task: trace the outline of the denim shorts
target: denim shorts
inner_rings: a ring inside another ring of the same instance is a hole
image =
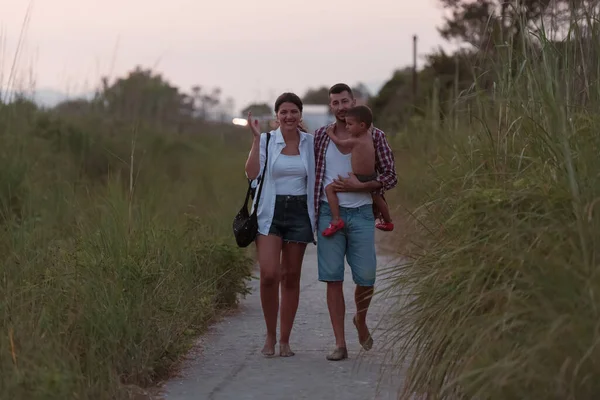
[[[279,236],[286,242],[307,243],[314,243],[314,238],[311,223],[308,211],[307,195],[296,196],[288,195],[277,195],[276,197],[274,214],[269,234]]]
[[[355,208],[340,207],[340,215],[345,223],[344,228],[332,236],[326,238],[321,234],[328,226],[332,217],[328,202],[321,202],[318,220],[317,254],[318,258],[318,280],[324,282],[338,282],[344,280],[344,258],[346,258],[352,273],[353,280],[356,285],[369,287],[374,286],[376,275],[375,220],[372,205],[370,204]]]

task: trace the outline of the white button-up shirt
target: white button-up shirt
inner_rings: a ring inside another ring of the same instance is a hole
[[[266,175],[262,181],[263,188],[257,211],[258,232],[264,235],[268,235],[273,220],[276,197],[276,190],[274,181],[272,175],[273,166],[286,144],[280,128],[271,132],[271,137],[269,142],[268,166]],[[314,137],[310,134],[299,131],[300,135],[299,152],[307,172],[307,203],[312,232],[316,232],[314,199],[315,177]],[[260,139],[260,169],[259,176],[263,175],[265,161],[267,133],[262,133]],[[253,211],[256,203],[256,197],[259,191],[257,187],[251,211]],[[257,181],[255,180],[252,186],[256,186]]]

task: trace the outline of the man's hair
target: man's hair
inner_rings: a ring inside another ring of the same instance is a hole
[[[274,108],[276,114],[278,112],[280,107],[282,104],[287,102],[295,104],[302,113],[303,108],[303,104],[301,99],[300,98],[300,97],[293,93],[288,92],[284,92],[286,93],[281,94],[276,100]]]
[[[346,117],[351,117],[355,118],[360,123],[365,123],[366,127],[370,127],[373,121],[373,116],[370,108],[364,105],[359,105],[348,109],[346,113]]]
[[[346,91],[349,93],[352,98],[353,98],[353,93],[351,88],[346,84],[342,83],[340,83],[333,85],[329,90],[329,95],[334,94],[340,94]]]

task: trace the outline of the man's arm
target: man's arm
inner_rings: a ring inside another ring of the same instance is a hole
[[[347,177],[338,176],[338,179],[334,180],[332,184],[335,191],[338,192],[374,192],[380,190],[382,187],[382,183],[376,180],[365,182],[359,181],[355,174],[352,173]]]
[[[381,189],[380,193],[393,189],[397,184],[397,177],[393,152],[389,144],[383,131],[375,128],[374,142],[376,153],[376,168],[379,174],[376,180],[381,183]]]

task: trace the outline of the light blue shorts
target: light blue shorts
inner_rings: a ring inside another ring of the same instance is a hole
[[[353,280],[356,285],[369,287],[374,286],[376,275],[375,227],[375,220],[372,205],[367,205],[356,208],[350,208],[340,207],[340,215],[345,223],[345,227],[330,237],[323,237],[322,233],[329,225],[331,218],[331,210],[328,203],[321,201],[318,220],[317,246],[318,260],[318,280],[324,282],[338,282],[344,280],[344,259],[345,257],[351,269]]]

